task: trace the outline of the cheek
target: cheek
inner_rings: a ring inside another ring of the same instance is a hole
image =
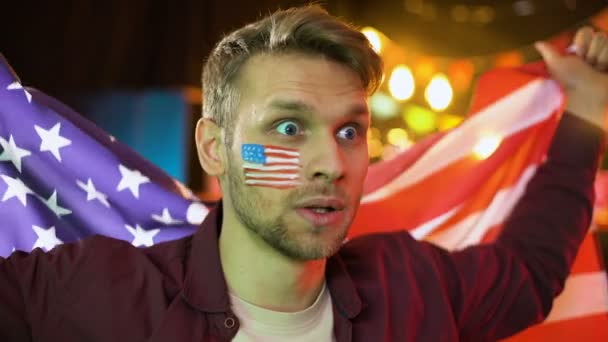
[[[362,148],[357,150],[356,152],[349,155],[348,159],[348,163],[350,171],[352,175],[352,178],[357,180],[357,182],[363,182],[363,180],[366,176],[369,164],[369,158],[367,149],[367,145]]]

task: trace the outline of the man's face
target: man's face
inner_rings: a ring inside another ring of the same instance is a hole
[[[368,166],[366,134],[369,124],[369,115],[366,93],[357,74],[346,67],[321,57],[296,54],[254,56],[242,68],[238,86],[241,98],[233,128],[234,136],[232,146],[226,146],[228,159],[227,172],[223,178],[224,200],[230,202],[225,208],[232,210],[239,222],[259,236],[269,245],[285,255],[298,260],[320,259],[334,254],[341,246],[358,207]],[[298,182],[295,186],[280,188],[246,184],[242,148],[243,144],[271,145],[296,150],[299,154]]]

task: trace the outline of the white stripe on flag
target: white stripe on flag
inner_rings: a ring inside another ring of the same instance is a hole
[[[534,165],[529,165],[522,173],[514,186],[510,188],[503,189],[497,192],[493,200],[483,212],[478,223],[469,230],[469,232],[457,248],[464,248],[471,245],[480,243],[490,228],[503,223],[511,213],[513,209],[524,193],[527,185],[536,172],[538,166]]]
[[[523,194],[528,183],[536,171],[537,165],[531,165],[524,170],[514,186],[498,191],[488,206],[481,211],[472,213],[457,223],[444,230],[431,240],[432,242],[445,248],[451,250],[458,250],[479,243],[483,238],[489,229],[504,222],[516,204]],[[433,232],[441,223],[436,226],[426,230],[427,235]]]
[[[416,239],[422,239],[428,235],[450,218],[457,213],[460,206],[456,206],[458,207],[454,208],[443,214],[434,218],[410,231],[410,234]]]
[[[247,169],[253,169],[263,171],[274,171],[293,170],[297,170],[300,168],[299,165],[270,165],[270,166],[258,164],[250,163],[245,163],[244,162],[243,167]]]
[[[553,308],[544,323],[548,323],[579,318],[599,314],[604,314],[608,313],[608,284],[605,271],[599,271],[597,272],[581,273],[572,275],[566,280],[564,290],[553,302]]]
[[[563,99],[558,84],[551,80],[539,79],[529,83],[464,121],[462,125],[453,130],[431,147],[414,165],[387,184],[375,191],[364,196],[361,203],[375,202],[390,196],[404,188],[416,183],[456,161],[470,155],[480,138],[486,133],[498,134],[504,139],[508,136],[518,132],[549,118],[562,104]]]
[[[299,174],[282,174],[274,173],[254,172],[249,172],[245,173],[246,177],[257,178],[267,178],[286,179],[295,179],[299,178]]]

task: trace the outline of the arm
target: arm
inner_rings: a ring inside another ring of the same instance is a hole
[[[0,259],[0,340],[9,341],[31,341],[30,328],[26,319],[25,304],[22,292],[14,266],[9,259]]]
[[[579,246],[590,224],[593,205],[593,182],[598,163],[603,131],[570,114],[566,114],[560,123],[545,163],[540,167],[528,186],[524,195],[505,224],[503,232],[494,244],[472,247],[450,254],[440,251],[438,257],[444,266],[444,280],[450,290],[454,312],[463,340],[494,340],[506,337],[544,319],[551,309],[553,298],[560,293]]]
[[[567,112],[562,119],[544,163],[530,182],[524,195],[505,224],[503,232],[494,244],[466,249],[448,256],[440,251],[437,255],[445,266],[445,281],[451,291],[453,308],[463,340],[493,340],[506,337],[544,319],[551,309],[553,298],[560,293],[579,246],[591,222],[594,196],[593,183],[604,141],[603,125],[608,101],[608,77],[587,64],[583,59],[599,61],[595,68],[602,70],[608,61],[601,61],[608,53],[596,47],[608,45],[596,41],[607,39],[603,35],[589,36],[590,30],[585,28],[578,32],[574,41],[580,56],[562,56],[546,45],[537,46],[543,56],[551,74],[564,87],[568,101]]]

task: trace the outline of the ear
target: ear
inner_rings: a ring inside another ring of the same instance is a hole
[[[200,164],[206,173],[212,176],[218,176],[222,175],[225,169],[225,166],[220,149],[222,143],[221,138],[221,128],[208,118],[200,118],[197,124],[195,134],[196,146]]]

